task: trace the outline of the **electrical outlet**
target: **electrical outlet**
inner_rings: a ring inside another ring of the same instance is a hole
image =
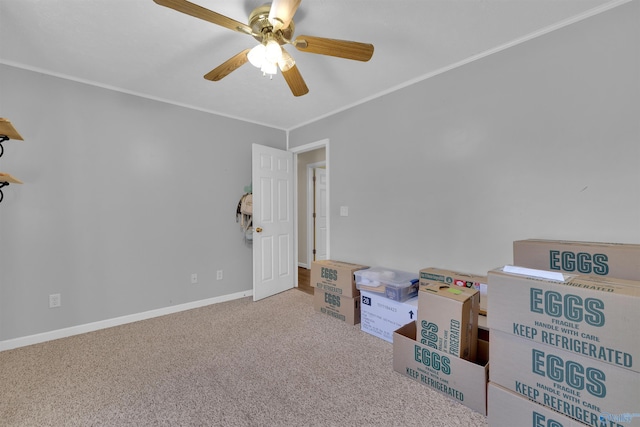
[[[61,306],[61,294],[53,294],[49,295],[49,308],[56,308]]]
[[[222,280],[223,278],[223,270],[217,270],[217,274],[216,279],[218,280]]]
[[[191,283],[193,284],[197,284],[198,282],[198,277],[197,273],[192,273],[191,276]]]

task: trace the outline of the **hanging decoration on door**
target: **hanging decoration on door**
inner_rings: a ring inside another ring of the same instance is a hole
[[[236,211],[236,222],[239,223],[242,230],[244,234],[245,241],[252,241],[253,235],[252,219],[253,213],[252,193],[245,193],[241,198],[238,204]]]

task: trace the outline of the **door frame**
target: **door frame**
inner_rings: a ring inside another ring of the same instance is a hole
[[[315,192],[315,187],[313,178],[314,176],[314,169],[321,167],[326,168],[326,157],[325,160],[319,162],[307,164],[307,260],[306,264],[310,267],[313,260],[314,241],[315,231],[315,222],[310,214],[314,212]]]
[[[296,147],[288,148],[294,155],[293,164],[294,162],[294,249],[293,253],[294,259],[294,265],[296,269],[299,264],[298,253],[299,240],[298,231],[298,202],[298,175],[300,172],[298,169],[298,154],[325,147],[325,160],[327,172],[327,225],[329,228],[329,232],[327,235],[327,258],[330,259],[330,236],[331,232],[330,223],[330,175],[330,142],[328,138]],[[298,275],[294,274],[294,286],[298,288]],[[288,146],[288,137],[287,144]]]

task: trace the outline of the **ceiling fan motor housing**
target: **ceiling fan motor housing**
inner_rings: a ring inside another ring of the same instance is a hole
[[[287,40],[291,40],[294,33],[295,26],[292,19],[288,27],[277,31],[273,33],[273,26],[268,19],[269,14],[271,7],[271,3],[267,3],[256,8],[252,11],[249,17],[249,24],[255,35],[253,36],[258,42],[263,43],[267,34],[273,34],[272,38],[281,45],[287,44]]]

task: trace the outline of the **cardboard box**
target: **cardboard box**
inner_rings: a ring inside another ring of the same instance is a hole
[[[477,343],[479,300],[479,291],[471,288],[464,288],[438,283],[429,284],[421,282],[418,298],[418,341],[443,352],[472,361],[475,361]]]
[[[625,244],[590,242],[562,241],[532,239],[513,242],[514,265],[543,270],[566,272],[575,274],[612,277],[631,280],[640,280],[640,244]]]
[[[517,419],[517,425],[532,427],[584,427],[584,425],[544,406],[524,398],[520,395],[507,390],[491,381],[488,386],[488,394],[487,398],[488,406],[488,424],[492,427],[514,427]]]
[[[640,333],[636,330],[640,322],[640,282],[617,279],[588,276],[574,276],[563,273],[554,274],[567,277],[564,282],[538,277],[551,272],[522,268],[524,274],[507,273],[502,270],[510,266],[489,271],[488,275],[492,293],[489,308],[488,327],[568,351],[640,373]]]
[[[361,318],[360,301],[359,297],[352,298],[329,292],[316,288],[314,291],[314,307],[315,311],[329,316],[345,322],[350,325],[355,325],[359,323]]]
[[[489,343],[482,343],[477,350],[477,363],[470,362],[444,353],[422,344],[416,341],[416,322],[412,322],[395,331],[393,341],[393,368],[397,372],[434,389],[460,403],[486,416],[486,389],[489,371],[488,354]]]
[[[462,273],[433,267],[423,269],[419,271],[420,283],[429,283],[436,282],[463,287],[477,289],[480,293],[480,314],[487,314],[487,304],[488,296],[487,275],[483,276],[466,273]]]
[[[490,380],[505,388],[587,425],[600,426],[600,415],[607,414],[639,413],[640,373],[617,367],[499,331],[491,330],[490,358],[491,362]],[[640,427],[640,416],[623,425],[629,427]]]
[[[389,299],[382,295],[373,293],[366,291],[361,291],[361,330],[385,340],[389,342],[393,342],[394,331],[408,323],[416,321],[418,308],[418,298],[416,297],[407,301],[400,302]]]
[[[367,266],[332,260],[322,260],[312,262],[310,283],[312,287],[322,290],[352,298],[359,296],[359,291],[356,287],[354,272],[360,270],[368,268]]]

